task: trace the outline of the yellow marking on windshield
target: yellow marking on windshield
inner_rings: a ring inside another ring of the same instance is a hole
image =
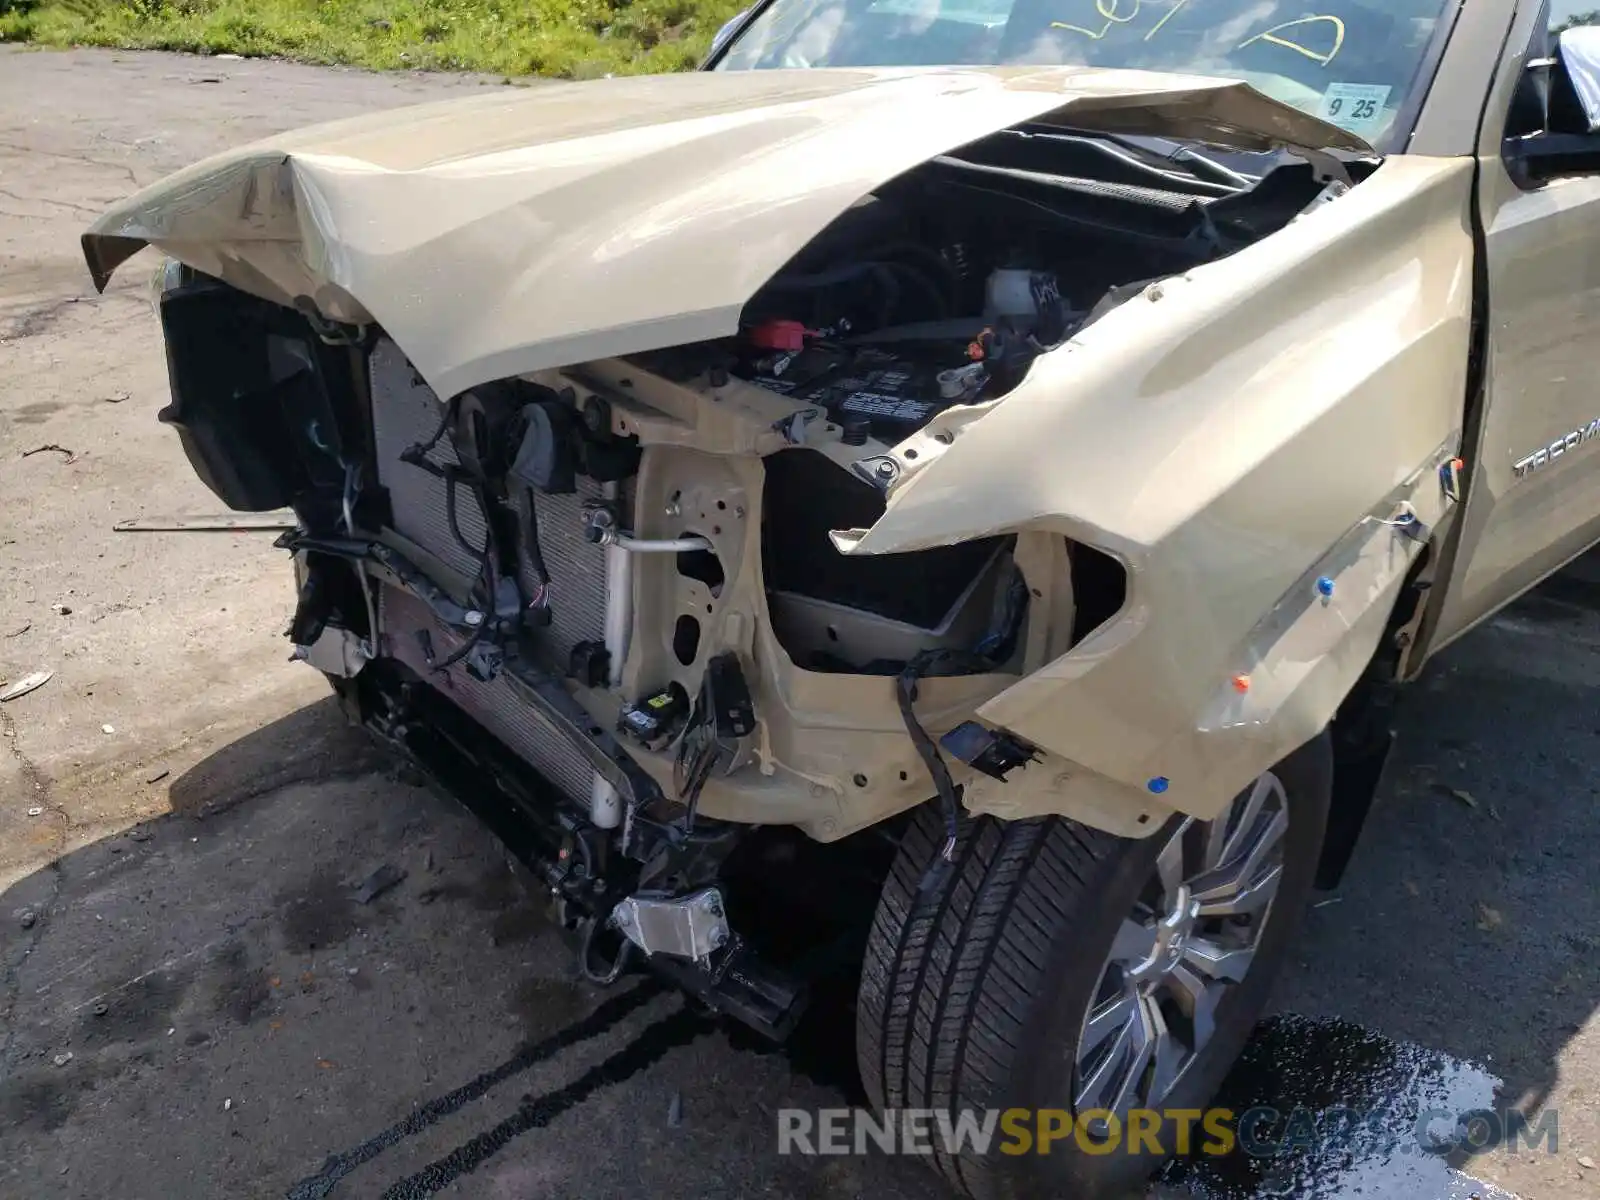
[[[1106,22],[1098,32],[1065,22],[1051,21],[1051,28],[1059,28],[1081,33],[1094,40],[1102,40],[1114,25],[1130,23],[1138,17],[1141,6],[1141,0],[1133,0],[1132,10],[1125,16],[1118,15],[1123,0],[1096,0],[1095,7],[1097,12]]]
[[[1314,15],[1301,18],[1275,26],[1241,43],[1238,49],[1243,49],[1259,41],[1263,41],[1299,52],[1324,66],[1328,66],[1339,54],[1345,41],[1346,27],[1343,19],[1328,15]],[[1336,37],[1332,50],[1325,54],[1293,41],[1276,36],[1280,32],[1316,23],[1330,23],[1335,27]]]
[[[1190,0],[1176,0],[1169,12],[1164,15],[1161,19],[1146,35],[1144,40],[1147,42],[1154,38],[1169,21],[1183,8],[1188,4]]]

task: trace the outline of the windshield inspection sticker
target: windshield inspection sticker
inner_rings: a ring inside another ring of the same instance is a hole
[[[1337,82],[1330,84],[1324,94],[1318,116],[1354,133],[1363,134],[1378,131],[1387,116],[1387,105],[1394,88],[1387,85],[1369,85]]]

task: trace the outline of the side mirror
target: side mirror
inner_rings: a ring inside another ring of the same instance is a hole
[[[744,9],[728,21],[719,29],[712,42],[708,57],[714,57],[719,54],[738,28],[749,14],[750,10]],[[1597,86],[1600,86],[1600,79],[1597,79]]]

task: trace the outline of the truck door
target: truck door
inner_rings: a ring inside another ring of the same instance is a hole
[[[1505,101],[1486,115],[1480,187],[1487,287],[1485,393],[1476,443],[1467,429],[1470,487],[1446,594],[1427,648],[1438,649],[1600,540],[1600,132],[1595,132],[1569,73],[1590,68],[1571,45],[1562,62],[1559,33],[1572,24],[1589,26],[1579,36],[1600,64],[1600,13],[1574,13],[1574,0],[1549,0],[1531,29],[1519,21],[1526,51],[1508,54],[1495,90]]]

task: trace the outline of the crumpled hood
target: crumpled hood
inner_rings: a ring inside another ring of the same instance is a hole
[[[732,334],[744,303],[830,221],[874,188],[931,158],[1023,121],[1046,121],[1111,132],[1150,134],[1254,150],[1279,146],[1371,152],[1362,139],[1232,81],[1083,67],[700,72],[519,89],[374,114],[288,133],[211,158],[128,197],[97,220],[82,241],[97,287],[146,243],[246,291],[283,303],[308,295],[331,318],[382,324],[440,396],[504,376]]]

